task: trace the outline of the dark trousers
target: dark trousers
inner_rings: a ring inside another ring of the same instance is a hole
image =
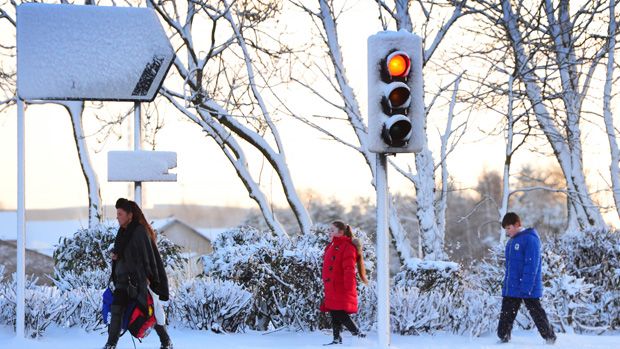
[[[554,338],[556,337],[545,312],[542,307],[539,299],[529,298],[521,298],[503,297],[502,306],[497,333],[498,337],[503,340],[510,340],[513,324],[516,317],[522,301],[524,302],[540,334],[545,340]]]
[[[340,338],[340,334],[342,330],[343,325],[354,335],[359,335],[359,330],[357,326],[354,322],[346,312],[341,310],[335,311],[329,311],[332,319],[332,326],[334,339]]]
[[[107,344],[111,346],[115,346],[119,339],[121,330],[121,326],[122,318],[126,308],[130,304],[130,299],[128,295],[126,290],[121,288],[115,289],[113,294],[114,298],[111,308],[111,318],[110,323],[108,329],[108,337]]]

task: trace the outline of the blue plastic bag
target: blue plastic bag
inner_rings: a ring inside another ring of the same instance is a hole
[[[113,302],[113,298],[114,299],[112,290],[108,287],[104,292],[102,298],[102,308],[101,312],[102,312],[103,321],[106,325],[109,324],[111,317],[111,306]]]
[[[111,318],[111,307],[113,303],[114,297],[113,293],[110,287],[107,287],[102,296],[102,307],[101,311],[103,319],[103,322],[107,325],[109,325]],[[136,306],[136,302],[132,302],[126,307],[121,324],[121,330],[126,330],[129,322],[130,316]]]

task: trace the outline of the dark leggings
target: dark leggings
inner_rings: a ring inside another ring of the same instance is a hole
[[[345,311],[341,310],[337,310],[335,311],[329,311],[332,319],[332,325],[333,333],[335,338],[340,336],[341,329],[343,324],[353,335],[359,335],[359,329],[355,323]]]

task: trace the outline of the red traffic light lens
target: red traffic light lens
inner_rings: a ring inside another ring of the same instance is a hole
[[[389,73],[391,77],[405,77],[409,73],[410,63],[410,59],[405,53],[401,52],[397,52],[388,56],[387,63],[387,68]]]

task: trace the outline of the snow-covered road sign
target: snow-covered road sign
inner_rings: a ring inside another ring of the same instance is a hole
[[[148,8],[60,5],[29,3],[19,5],[17,11],[17,75],[18,95],[25,100],[101,100],[124,101],[153,101],[174,58],[174,52],[155,12]]]
[[[155,181],[162,182],[175,182],[177,179],[177,175],[173,173],[168,173],[168,169],[174,169],[177,165],[177,158],[175,152],[159,151],[110,151],[108,154],[108,181],[135,182],[151,182]]]

